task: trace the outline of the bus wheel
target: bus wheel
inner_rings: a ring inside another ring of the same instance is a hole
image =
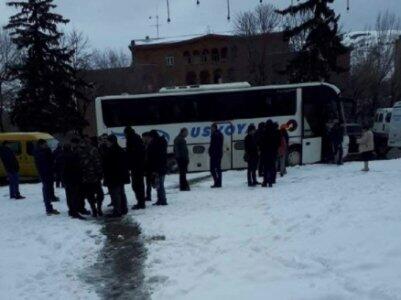
[[[169,173],[177,173],[178,171],[178,165],[176,160],[174,156],[175,155],[169,155],[169,157],[167,159],[167,168]]]
[[[288,165],[291,166],[296,166],[301,164],[301,152],[299,147],[295,146],[289,149],[288,158]]]

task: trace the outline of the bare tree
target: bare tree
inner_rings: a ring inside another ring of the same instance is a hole
[[[12,76],[10,68],[15,65],[20,61],[20,53],[17,48],[12,41],[8,32],[0,27],[0,130],[4,132],[4,125],[3,118],[4,112],[8,110],[11,105],[11,101],[16,92],[17,92],[18,84]]]
[[[363,45],[354,50],[353,57],[353,65],[351,75],[351,80],[352,88],[357,105],[357,112],[362,120],[369,121],[373,116],[376,109],[385,106],[391,106],[394,101],[391,94],[392,79],[394,75],[395,57],[395,42],[396,38],[401,32],[401,20],[395,14],[388,12],[378,14],[374,30],[371,33],[371,39]]]
[[[70,32],[66,33],[63,37],[62,44],[66,47],[74,52],[71,63],[75,70],[84,70],[89,69],[91,64],[92,58],[92,53],[89,40],[87,36],[82,32],[74,29]]]
[[[128,54],[122,50],[107,49],[103,51],[97,50],[93,51],[91,57],[91,69],[100,69],[119,68],[128,67],[130,64],[130,58]]]
[[[268,58],[268,41],[262,35],[271,33],[277,29],[281,23],[281,16],[276,11],[276,7],[270,4],[262,4],[252,11],[246,11],[238,14],[234,22],[234,30],[237,35],[242,36],[245,40],[247,48],[250,72],[253,76],[253,82],[256,84],[268,84],[270,79],[269,75],[272,68],[271,62],[272,60]]]
[[[395,66],[395,70],[392,83],[393,93],[392,91],[394,101],[401,101],[401,33],[400,36],[397,42],[396,41]]]

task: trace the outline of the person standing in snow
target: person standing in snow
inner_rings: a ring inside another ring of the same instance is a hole
[[[182,128],[179,134],[174,141],[174,152],[177,163],[178,164],[179,172],[180,191],[191,191],[187,180],[187,176],[189,161],[189,153],[187,145],[186,139],[188,135],[188,128]]]
[[[137,202],[138,203],[131,208],[134,210],[146,209],[145,198],[144,171],[145,157],[145,148],[141,137],[135,132],[136,131],[129,126],[125,128],[124,132],[126,140],[126,150],[128,159],[128,163],[131,175],[132,186]]]
[[[372,160],[375,147],[374,142],[374,135],[369,126],[365,125],[363,129],[363,133],[362,137],[358,140],[359,148],[361,155],[362,159],[364,162],[364,167],[361,171],[367,172],[370,170],[369,167],[369,161]]]
[[[247,172],[247,176],[248,186],[251,187],[258,185],[257,179],[256,176],[256,172],[258,165],[259,158],[258,151],[255,134],[256,132],[256,127],[252,124],[248,127],[247,132],[247,136],[246,136],[244,141],[245,147],[245,152],[244,159],[247,163],[248,165]]]
[[[63,147],[61,143],[59,143],[57,147],[54,151],[53,153],[54,159],[54,170],[55,184],[56,188],[61,188],[62,186],[62,178],[61,174],[62,172],[62,163],[61,159],[63,151]]]
[[[127,163],[126,153],[118,144],[116,135],[110,135],[107,140],[108,142],[108,149],[105,154],[103,162],[104,180],[104,184],[108,189],[113,205],[113,213],[107,217],[119,218],[128,213],[127,200],[125,192],[125,185],[130,183],[129,169]]]
[[[260,153],[264,135],[265,133],[265,127],[266,123],[262,122],[258,124],[258,127],[255,134],[255,137],[259,153],[258,169],[258,173],[259,177],[263,177],[264,166],[263,157]]]
[[[330,132],[331,143],[333,148],[333,156],[334,162],[338,165],[342,165],[343,163],[343,148],[344,132],[344,128],[340,123],[338,120],[335,120],[334,124]]]
[[[43,199],[45,206],[47,216],[55,215],[59,215],[61,213],[54,209],[51,202],[54,201],[54,158],[51,150],[45,140],[41,139],[37,141],[37,146],[34,152],[34,156],[35,164],[39,174],[42,184]]]
[[[87,199],[90,205],[93,217],[98,217],[98,215],[102,216],[102,199],[100,194],[98,197],[99,190],[99,186],[102,179],[102,163],[101,158],[99,152],[96,147],[93,146],[90,139],[86,138],[81,140],[78,150],[80,161],[82,174],[81,187],[81,207],[80,212],[86,213],[85,204],[85,199]]]
[[[168,205],[167,202],[165,189],[164,184],[165,178],[167,171],[167,142],[164,137],[160,136],[155,129],[150,132],[150,143],[148,149],[148,157],[149,169],[154,179],[153,178],[154,185],[157,191],[157,195],[158,201],[153,205],[163,206]]]
[[[142,134],[142,138],[145,148],[145,157],[144,170],[146,187],[145,192],[145,200],[150,202],[151,200],[152,202],[152,176],[151,172],[149,168],[149,156],[148,152],[149,146],[151,140],[150,133],[146,132]]]
[[[267,188],[267,186],[272,187],[276,180],[277,170],[276,165],[278,150],[280,143],[280,134],[278,130],[278,125],[274,124],[270,119],[266,123],[265,131],[262,143],[261,144],[261,155],[263,156],[264,170],[264,180],[262,186]]]
[[[79,140],[76,138],[72,138],[70,143],[64,144],[61,155],[61,176],[63,185],[65,189],[67,204],[69,210],[68,213],[71,218],[84,220],[86,219],[79,214],[79,203],[81,195],[80,192],[82,177],[80,158],[77,152],[79,145]]]
[[[287,160],[289,141],[289,136],[287,130],[286,125],[282,125],[280,129],[280,144],[278,152],[279,158],[278,163],[279,161],[279,165],[280,175],[282,177],[287,174],[286,166]]]
[[[25,199],[25,197],[21,196],[19,189],[19,163],[14,152],[9,148],[9,142],[5,141],[0,148],[0,158],[6,171],[9,182],[10,199],[19,200]]]
[[[217,124],[215,122],[211,127],[211,138],[209,150],[210,162],[210,171],[214,181],[214,185],[211,186],[211,188],[222,188],[222,172],[221,163],[223,156],[223,152],[224,136],[218,128]]]

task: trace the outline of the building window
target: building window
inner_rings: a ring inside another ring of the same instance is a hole
[[[183,54],[184,60],[187,64],[191,64],[192,63],[192,59],[191,55],[189,51],[185,51]]]
[[[212,81],[216,84],[218,84],[223,83],[222,70],[220,69],[218,69],[214,71],[214,81]]]
[[[234,61],[237,59],[238,53],[238,47],[236,45],[232,45],[234,46],[231,46],[230,51],[230,58],[233,62]]]
[[[175,62],[175,60],[174,56],[166,56],[165,61],[167,66],[174,66]]]
[[[220,57],[219,50],[215,48],[213,50],[212,48],[211,54],[211,58],[213,62],[218,62],[220,61]]]
[[[193,52],[193,59],[192,59],[194,64],[198,64],[202,61],[201,60],[200,52],[196,50],[194,51]]]
[[[210,84],[210,75],[209,71],[205,70],[204,70],[200,72],[200,84]]]
[[[204,49],[202,53],[201,59],[202,63],[207,63],[209,59],[209,50],[205,49]]]
[[[227,47],[225,47],[221,49],[221,60],[222,60],[226,61],[228,57],[228,51]]]
[[[197,83],[197,74],[195,72],[191,71],[187,73],[186,78],[186,84],[189,85],[196,85]]]

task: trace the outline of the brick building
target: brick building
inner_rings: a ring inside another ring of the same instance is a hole
[[[256,36],[252,38],[240,36],[210,34],[199,36],[190,36],[178,39],[149,39],[138,41],[132,41],[130,48],[132,55],[132,61],[134,69],[137,65],[158,65],[158,72],[164,78],[167,86],[191,85],[243,81],[248,81],[253,84],[267,84],[283,82],[284,78],[277,71],[283,70],[290,54],[288,43],[283,40],[282,33],[270,33]]]

